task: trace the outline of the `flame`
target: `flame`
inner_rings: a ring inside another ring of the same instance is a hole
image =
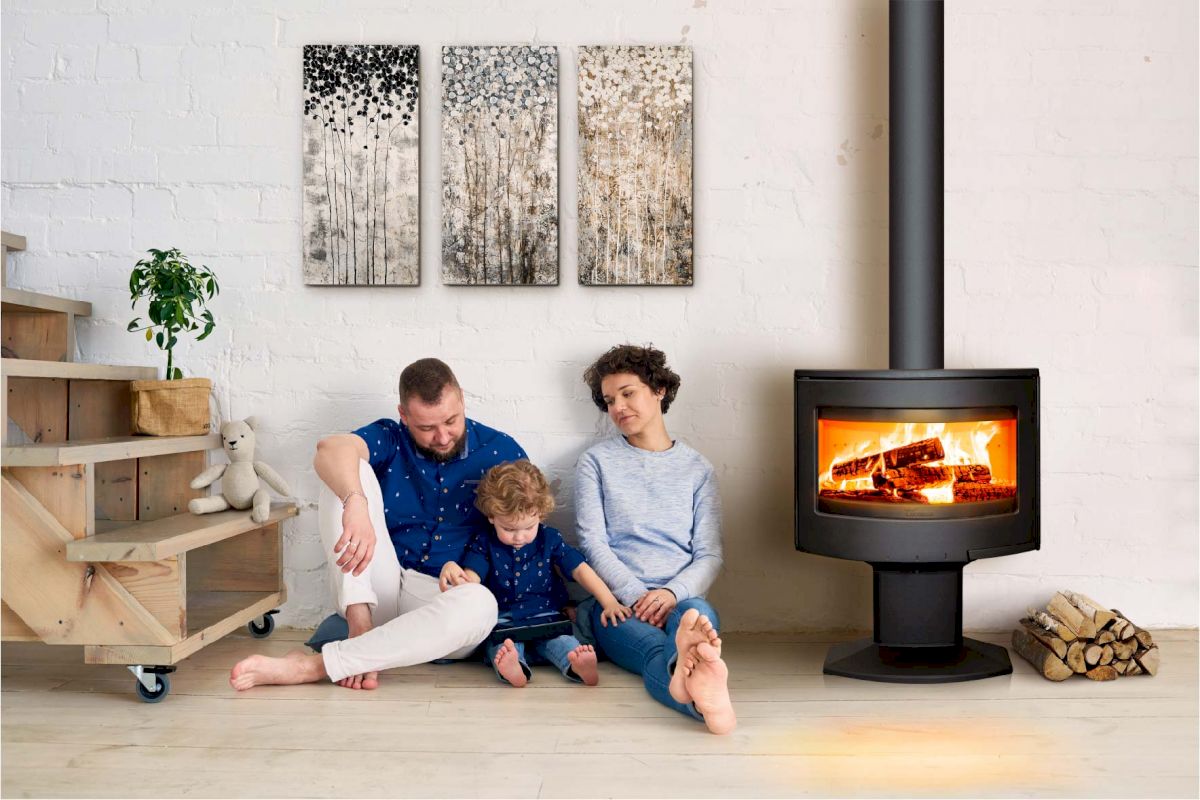
[[[871,490],[876,488],[870,475],[836,481],[831,474],[834,464],[894,449],[926,439],[937,438],[941,443],[945,454],[943,459],[923,463],[923,466],[982,465],[988,468],[996,481],[1015,481],[1015,420],[988,420],[961,422],[926,422],[886,423],[826,420],[822,419],[819,423],[820,462],[821,466],[820,485],[821,489],[852,490]],[[933,504],[954,503],[953,479],[941,484],[917,490]]]

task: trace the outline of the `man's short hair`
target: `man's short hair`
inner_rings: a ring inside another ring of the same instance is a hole
[[[403,369],[399,381],[400,405],[406,406],[409,399],[415,395],[425,404],[433,405],[439,403],[447,386],[460,390],[460,386],[450,367],[441,360],[434,358],[425,358],[414,362]]]

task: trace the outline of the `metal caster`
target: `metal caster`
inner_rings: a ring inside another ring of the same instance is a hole
[[[135,677],[135,691],[140,700],[147,703],[157,703],[162,701],[170,691],[170,685],[169,672],[174,671],[174,667],[144,667],[140,665],[128,666]]]
[[[273,632],[275,625],[273,615],[278,614],[278,608],[267,612],[263,615],[261,624],[253,620],[247,624],[248,631],[253,638],[266,638]]]

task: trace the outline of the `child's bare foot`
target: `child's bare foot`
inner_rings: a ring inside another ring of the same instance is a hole
[[[585,685],[592,686],[597,685],[599,679],[597,665],[597,659],[594,649],[591,645],[585,645],[581,644],[567,655],[572,669]]]
[[[702,642],[691,649],[689,656],[690,668],[686,667],[685,686],[697,709],[703,715],[706,726],[713,734],[728,734],[736,728],[736,717],[728,691],[728,669],[721,657],[719,638],[715,646],[707,642]]]
[[[511,639],[505,639],[502,645],[495,655],[494,662],[496,668],[500,675],[514,687],[524,687],[528,680],[521,665],[517,651]]]
[[[326,676],[323,660],[319,654],[310,655],[299,651],[294,651],[281,658],[253,655],[238,662],[230,672],[230,685],[238,691],[261,685],[289,685],[319,681]]]
[[[349,605],[346,610],[346,618],[349,630],[349,638],[354,638],[372,630],[373,624],[369,606],[364,603]],[[360,675],[350,676],[338,682],[339,685],[348,688],[373,690],[379,686],[378,672],[368,672]]]
[[[692,608],[687,610],[682,616],[676,635],[676,650],[678,658],[669,686],[669,692],[676,701],[682,703],[692,702],[692,698],[686,687],[686,672],[680,668],[681,663],[694,647],[703,642],[711,643],[719,649],[718,633],[713,627],[710,620],[696,609]]]

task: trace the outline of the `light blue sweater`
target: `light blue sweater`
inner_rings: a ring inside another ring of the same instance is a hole
[[[721,568],[720,504],[713,467],[701,454],[678,440],[668,451],[656,452],[635,448],[619,435],[596,444],[581,456],[577,466],[575,493],[578,539],[589,563],[623,604],[630,605],[651,588],[668,588],[679,601],[706,594]]]

